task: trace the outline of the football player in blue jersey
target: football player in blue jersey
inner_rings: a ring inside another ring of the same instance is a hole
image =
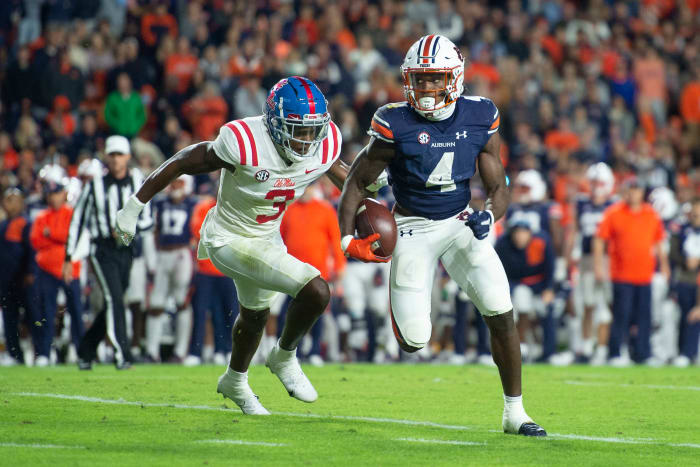
[[[175,347],[172,362],[179,363],[186,357],[190,340],[192,324],[192,309],[186,302],[194,267],[190,246],[191,234],[189,224],[196,200],[190,196],[193,192],[194,180],[191,175],[182,175],[170,183],[167,192],[167,197],[154,202],[155,236],[157,251],[157,265],[153,289],[150,296],[150,308],[146,323],[147,356],[154,361],[160,361],[160,342],[162,338],[164,311],[168,297],[174,297],[177,310],[175,330]]]
[[[679,333],[679,355],[673,360],[673,364],[678,367],[687,367],[696,359],[698,352],[698,343],[700,339],[700,321],[693,319],[691,312],[697,305],[698,289],[697,281],[700,270],[700,198],[696,198],[692,203],[687,222],[680,226],[678,233],[673,238],[671,252],[676,268],[676,295],[681,314]]]
[[[590,185],[590,197],[582,197],[577,200],[575,218],[578,245],[575,247],[580,251],[579,270],[579,280],[577,286],[577,293],[580,297],[583,304],[582,335],[583,339],[581,361],[590,361],[597,365],[603,365],[607,358],[607,346],[610,323],[612,319],[610,304],[612,297],[612,283],[608,280],[598,284],[595,279],[593,267],[592,240],[602,219],[604,211],[613,203],[612,197],[615,183],[613,172],[607,164],[600,162],[590,166],[587,170],[586,177]],[[594,320],[597,324],[597,347],[593,336]]]
[[[354,161],[344,187],[339,208],[342,247],[347,255],[365,261],[389,261],[372,252],[372,236],[362,239],[354,238],[356,213],[361,200],[370,194],[365,188],[386,168],[396,201],[394,211],[397,227],[410,234],[398,238],[392,261],[390,277],[391,316],[395,334],[401,348],[408,352],[414,352],[426,346],[431,336],[431,292],[437,261],[441,261],[448,273],[469,296],[484,317],[491,332],[491,342],[494,359],[499,368],[504,394],[503,428],[505,432],[533,436],[545,436],[546,432],[527,415],[522,405],[521,360],[518,334],[515,326],[506,273],[491,243],[485,240],[494,222],[505,214],[509,200],[504,170],[500,159],[499,112],[491,100],[477,96],[463,96],[464,59],[458,48],[444,36],[433,34],[422,38],[410,47],[401,68],[407,102],[387,104],[376,111],[371,123],[370,141]],[[478,169],[488,195],[483,211],[470,208],[470,180]]]

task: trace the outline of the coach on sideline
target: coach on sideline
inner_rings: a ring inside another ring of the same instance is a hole
[[[600,284],[605,278],[603,258],[605,242],[607,242],[610,265],[610,277],[613,283],[613,316],[609,344],[610,364],[614,366],[626,366],[630,362],[625,358],[620,356],[620,348],[625,341],[634,342],[633,349],[634,360],[639,363],[650,363],[651,353],[650,339],[651,329],[651,281],[655,270],[657,257],[661,272],[668,282],[670,275],[668,256],[661,245],[665,235],[663,223],[651,205],[644,202],[645,190],[644,186],[636,176],[625,182],[623,186],[623,201],[610,206],[604,213],[593,241],[594,269],[596,279]],[[634,339],[626,339],[630,334],[630,325],[636,325],[636,335]]]
[[[96,315],[91,327],[83,337],[78,350],[79,368],[83,370],[91,370],[91,364],[96,355],[97,346],[104,337],[106,331],[115,350],[115,364],[117,369],[128,369],[131,365],[132,359],[127,338],[125,309],[123,297],[128,284],[132,258],[132,247],[117,244],[115,233],[116,212],[122,208],[131,195],[140,187],[143,181],[143,175],[137,169],[129,169],[128,164],[131,157],[129,141],[123,136],[114,135],[107,138],[105,146],[105,161],[108,171],[101,176],[96,176],[84,186],[71,219],[64,266],[64,275],[72,274],[71,258],[75,253],[79,238],[83,229],[88,229],[91,240],[89,260],[104,296],[104,308]],[[152,227],[153,222],[148,204],[140,215],[138,226],[139,230],[146,230]]]

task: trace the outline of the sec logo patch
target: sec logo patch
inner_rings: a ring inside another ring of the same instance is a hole
[[[267,181],[270,175],[268,171],[263,169],[264,170],[259,170],[255,175],[255,179],[259,182],[263,182]]]
[[[423,131],[418,134],[418,140],[420,144],[428,144],[430,140],[430,136],[427,132]]]

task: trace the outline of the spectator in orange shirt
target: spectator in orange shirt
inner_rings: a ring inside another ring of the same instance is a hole
[[[209,259],[197,260],[197,267],[194,278],[194,294],[192,298],[193,322],[192,336],[188,355],[182,363],[186,366],[194,366],[202,363],[202,352],[204,344],[206,316],[210,312],[214,333],[214,363],[218,365],[224,365],[228,362],[232,348],[232,330],[233,324],[238,314],[238,305],[236,289],[233,280],[219,271]],[[207,197],[198,202],[194,208],[190,222],[191,233],[197,243],[200,238],[200,230],[208,211],[216,206],[216,197]]]
[[[610,275],[613,285],[613,318],[610,335],[609,348],[610,364],[623,367],[629,363],[626,357],[621,357],[620,348],[626,342],[630,342],[633,352],[634,360],[638,362],[648,362],[651,357],[650,339],[651,325],[651,282],[656,266],[657,257],[662,274],[668,282],[670,275],[668,258],[661,245],[664,235],[663,223],[651,205],[644,201],[645,188],[638,178],[634,177],[624,183],[623,201],[613,205],[606,210],[600,223],[593,244],[595,278],[600,284],[604,279],[605,275],[603,263],[604,251],[606,242],[610,265]],[[631,324],[636,327],[636,336],[632,339],[628,339]]]
[[[31,227],[30,238],[32,246],[36,251],[36,262],[38,266],[37,281],[37,289],[39,293],[39,305],[37,309],[38,316],[33,317],[32,321],[39,329],[40,338],[38,343],[36,365],[45,366],[49,365],[51,347],[55,331],[55,319],[57,308],[57,295],[59,287],[65,292],[68,310],[71,316],[71,334],[73,345],[77,348],[84,333],[80,284],[80,261],[74,261],[71,282],[63,282],[63,269],[68,235],[73,208],[67,203],[66,179],[58,180],[53,177],[46,177],[42,182],[48,208],[40,212]]]
[[[151,48],[155,47],[163,36],[168,35],[174,38],[178,36],[178,30],[177,23],[173,15],[168,13],[167,5],[162,1],[155,7],[155,11],[147,14],[142,17],[141,24],[141,35],[146,46]]]
[[[220,127],[226,123],[228,108],[226,101],[222,98],[216,83],[210,81],[205,83],[202,93],[185,103],[182,114],[188,117],[193,131],[193,138],[197,140],[214,140]]]
[[[189,86],[193,75],[198,65],[198,58],[191,52],[189,40],[185,37],[180,37],[177,42],[176,52],[167,57],[165,64],[165,71],[167,75],[172,75],[178,78],[177,91],[180,93],[185,93]]]
[[[347,261],[340,247],[340,233],[336,211],[330,203],[323,199],[318,184],[311,184],[297,202],[288,206],[280,227],[282,237],[289,253],[298,259],[312,265],[320,271],[321,277],[330,284],[342,277]],[[320,335],[322,328],[322,319],[319,319],[312,328],[311,335],[313,343],[308,359],[315,364],[320,364]]]
[[[657,123],[662,124],[666,123],[666,102],[667,96],[666,71],[664,62],[659,56],[657,51],[652,45],[648,45],[642,57],[635,60],[634,67],[634,76],[635,80],[638,84],[639,94],[639,98],[645,99],[650,102],[654,117]]]
[[[680,112],[685,122],[688,126],[688,135],[692,138],[696,145],[700,143],[700,61],[693,66],[692,73],[693,79],[686,84],[682,91],[680,98]]]

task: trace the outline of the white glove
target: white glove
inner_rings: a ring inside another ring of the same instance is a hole
[[[378,192],[382,188],[388,185],[388,174],[386,170],[383,170],[376,180],[373,183],[366,187],[367,190],[371,192]]]
[[[139,216],[145,205],[133,195],[132,195],[122,209],[117,212],[116,221],[116,230],[117,242],[126,246],[130,244],[134,237],[136,232],[136,226]]]

